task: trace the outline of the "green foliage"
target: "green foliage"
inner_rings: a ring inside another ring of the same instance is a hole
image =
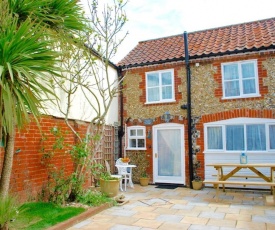
[[[61,129],[57,127],[53,127],[52,129],[51,127],[50,133],[54,135],[55,139],[55,142],[53,146],[53,151],[57,150],[61,150],[68,146],[69,145],[65,143],[65,135],[68,133],[66,132],[63,133]]]
[[[90,40],[93,44],[93,48],[105,58],[107,62],[109,60],[116,54],[118,47],[124,40],[128,33],[122,36],[121,35],[119,40],[117,35],[121,32],[123,27],[127,21],[127,18],[123,7],[127,4],[127,1],[119,0],[113,0],[114,5],[106,4],[102,5],[104,13],[99,12],[100,7],[97,7],[100,5],[100,1],[96,0],[90,0],[91,15],[91,19],[90,23],[91,25],[91,29],[95,32],[91,35],[95,36]]]
[[[49,180],[46,186],[40,194],[45,196],[40,198],[58,204],[63,204],[67,201],[75,201],[77,194],[82,193],[82,186],[84,182],[84,176],[78,176],[75,172],[69,175],[66,175],[65,171],[65,166],[60,168],[56,168],[54,164],[51,163],[51,159],[62,151],[64,154],[69,148],[73,149],[71,151],[67,151],[71,154],[74,153],[73,157],[77,162],[84,156],[80,156],[79,152],[83,150],[83,145],[70,145],[65,142],[65,135],[68,133],[63,131],[58,127],[51,128],[50,133],[54,136],[55,140],[51,149],[47,150],[45,149],[44,144],[48,139],[47,135],[43,135],[42,142],[42,146],[41,151],[44,153],[41,160],[48,168]]]
[[[64,168],[60,169],[56,169],[55,171],[51,171],[50,174],[51,178],[48,183],[47,189],[48,191],[49,201],[54,203],[56,204],[63,205],[66,203],[64,202],[68,200],[70,194],[71,182],[71,176],[66,177],[64,172]]]
[[[96,178],[99,178],[100,176],[103,172],[105,168],[104,167],[101,163],[98,163],[94,162],[91,167],[91,171],[92,175]]]
[[[104,171],[105,169],[103,165],[101,163],[93,162],[91,166],[91,173],[93,177],[95,187],[98,187],[99,185],[99,180],[101,175]]]
[[[148,178],[149,177],[146,171],[145,171],[141,173],[140,176],[142,178]]]
[[[105,203],[114,203],[114,200],[110,198],[98,191],[94,191],[88,190],[87,191],[82,194],[83,195],[78,195],[77,200],[79,202],[83,204],[85,204],[91,206],[98,206]]]
[[[0,73],[1,78],[0,83],[1,92],[0,99],[0,103],[2,124],[6,133],[10,133],[13,128],[13,120],[15,117],[17,126],[21,128],[27,120],[29,122],[29,112],[31,111],[34,116],[38,116],[40,113],[39,109],[43,107],[41,102],[49,95],[53,95],[50,89],[49,83],[49,77],[46,73],[53,74],[56,69],[55,65],[57,56],[57,53],[49,49],[52,41],[42,40],[43,32],[38,24],[34,24],[28,20],[18,26],[18,18],[11,18],[9,27],[4,29],[0,30],[0,64],[1,68]]]
[[[118,180],[120,179],[116,177],[112,177],[110,173],[108,172],[103,172],[102,174],[101,172],[100,178],[104,180]]]
[[[66,32],[71,33],[75,31],[82,31],[86,28],[85,24],[86,20],[83,16],[83,11],[80,5],[76,1],[66,0],[42,0],[38,1],[36,0],[29,0],[19,1],[9,0],[10,9],[12,13],[18,17],[20,21],[24,21],[29,17],[32,21],[36,21],[40,22],[43,27],[52,29],[53,30],[57,30],[60,34],[62,31]]]
[[[46,145],[49,138],[50,137],[45,134],[42,134],[41,144],[42,146],[40,151],[43,153],[42,160],[41,158],[42,163],[47,164],[49,164],[46,166],[53,166],[48,163],[45,161],[51,159],[54,155],[58,153],[59,150],[64,150],[64,151],[68,148],[70,148],[69,144],[65,143],[65,135],[68,133],[62,131],[61,128],[57,127],[54,127],[50,129],[50,133],[54,136],[54,140],[55,140],[51,149],[45,149],[44,143],[46,143]]]
[[[200,161],[195,160],[193,163],[193,169],[194,173],[193,171],[194,181],[201,181],[201,178],[198,174],[198,170],[201,166]]]
[[[0,140],[4,140],[4,147],[9,146],[5,151],[4,157],[12,158],[4,161],[4,165],[1,169],[0,188],[0,197],[5,197],[8,193],[12,164],[15,128],[21,129],[26,123],[30,122],[29,114],[32,114],[39,125],[38,118],[45,107],[45,101],[53,100],[55,96],[53,89],[50,85],[52,76],[60,77],[61,68],[57,68],[60,63],[60,57],[64,51],[61,48],[63,43],[70,43],[74,41],[78,33],[85,30],[86,26],[86,22],[83,17],[83,13],[78,1],[66,0],[1,0],[0,3],[0,106]]]
[[[0,101],[1,114],[0,120],[5,132],[10,133],[13,128],[13,119],[16,119],[16,123],[19,128],[29,121],[29,111],[36,117],[41,113],[39,109],[43,108],[42,101],[50,96],[55,97],[49,85],[51,74],[58,76],[60,71],[57,67],[58,58],[61,51],[53,48],[55,44],[60,41],[57,36],[64,38],[64,33],[69,34],[66,42],[70,41],[72,34],[76,31],[83,31],[86,27],[81,8],[75,1],[65,0],[26,0],[22,1],[6,0],[0,1],[0,17],[1,21],[0,34],[0,86],[1,90]],[[67,39],[62,39],[63,42]]]
[[[27,203],[23,204],[20,208],[24,209],[24,212],[20,212],[15,221],[11,223],[11,229],[24,229],[33,230],[46,229],[56,224],[66,220],[81,213],[86,210],[84,208],[68,207],[62,207],[58,205],[51,203],[37,202],[32,203]]]
[[[49,180],[46,186],[41,193],[41,199],[43,200],[47,200],[54,203],[59,205],[63,205],[68,201],[75,201],[77,195],[81,193],[83,189],[84,179],[86,178],[82,177],[78,177],[75,173],[68,175],[65,174],[65,167],[59,168],[60,169],[53,167],[49,172]]]
[[[79,164],[83,164],[84,160],[88,155],[89,153],[89,149],[87,145],[87,141],[88,140],[84,139],[83,140],[75,145],[72,146],[70,153],[72,156],[75,162],[75,163]]]
[[[18,208],[19,206],[17,201],[14,197],[10,196],[8,196],[3,199],[0,199],[0,229],[4,227],[4,225],[9,225],[9,223],[11,220],[16,218],[18,212]]]

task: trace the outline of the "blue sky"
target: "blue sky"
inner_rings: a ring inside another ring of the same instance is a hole
[[[129,34],[124,42],[119,49],[117,54],[112,61],[115,63],[122,59],[125,56],[141,41],[179,34],[183,33],[185,31],[190,32],[212,28],[263,19],[275,17],[275,0],[129,0],[125,9],[128,19],[123,32],[129,31]],[[112,2],[112,0],[98,0],[101,2]]]

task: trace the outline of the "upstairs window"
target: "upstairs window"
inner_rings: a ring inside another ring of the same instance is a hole
[[[249,60],[251,61],[246,61],[227,63],[222,64],[222,68],[223,90],[223,96],[225,99],[232,98],[240,98],[260,96],[259,93],[258,77],[257,62],[256,60]]]
[[[150,72],[146,73],[146,103],[150,103],[170,102],[175,100],[174,95],[174,75],[173,70],[162,70],[164,71]]]
[[[127,128],[128,136],[128,147],[127,149],[133,150],[137,150],[137,149],[141,150],[145,150],[145,138],[146,140],[145,133],[145,127],[143,126],[132,126]]]

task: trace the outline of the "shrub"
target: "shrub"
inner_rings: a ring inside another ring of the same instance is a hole
[[[78,195],[77,200],[79,202],[83,204],[85,204],[91,206],[98,206],[105,203],[111,202],[115,202],[114,200],[110,198],[98,191],[94,191],[88,190],[86,192],[81,195]]]

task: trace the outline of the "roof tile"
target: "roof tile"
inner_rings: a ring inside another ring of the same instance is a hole
[[[263,20],[233,25],[200,31],[192,32],[188,34],[189,57],[198,57],[202,55],[210,55],[223,54],[223,53],[253,49],[264,48],[274,48],[275,44],[275,18],[272,18]],[[125,57],[117,64],[120,66],[143,65],[160,61],[171,60],[180,58],[184,58],[184,43],[183,34],[139,42],[137,46]]]

